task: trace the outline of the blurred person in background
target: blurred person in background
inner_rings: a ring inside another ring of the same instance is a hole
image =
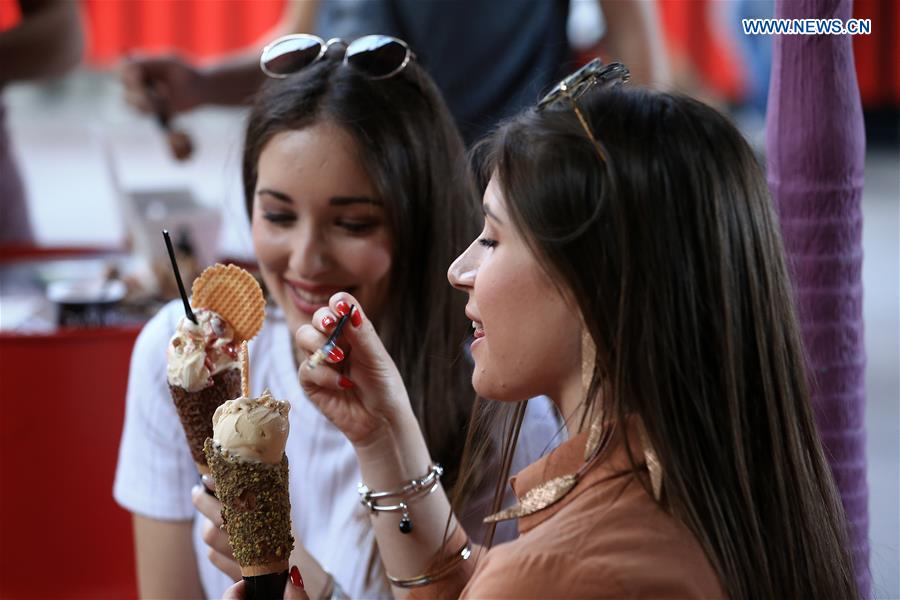
[[[0,32],[0,90],[14,82],[62,75],[80,63],[84,47],[84,41],[78,3],[67,0],[18,0],[21,16],[20,22],[10,29]],[[28,213],[24,187],[13,157],[8,134],[5,125],[5,107],[0,96],[0,244],[32,244],[35,238]]]
[[[433,456],[444,466],[444,481],[452,485],[456,477],[474,393],[468,383],[472,369],[463,352],[472,327],[463,314],[463,299],[445,285],[443,271],[476,230],[477,196],[464,156],[464,146],[437,88],[413,58],[380,80],[341,59],[353,50],[334,43],[328,53],[298,71],[264,86],[252,108],[246,130],[243,161],[244,198],[251,225],[253,248],[271,302],[264,327],[251,344],[257,393],[268,387],[276,398],[289,401],[291,429],[285,452],[290,462],[292,518],[297,554],[311,594],[324,598],[337,584],[353,597],[390,597],[390,592],[374,549],[374,533],[355,489],[360,477],[352,446],[303,394],[298,379],[299,353],[292,336],[336,290],[349,290],[363,299],[406,383],[415,392],[414,409]],[[114,490],[116,500],[133,514],[140,595],[155,598],[219,597],[241,574],[223,530],[220,503],[203,492],[167,386],[165,349],[184,311],[177,301],[164,308],[142,331],[134,348],[128,386],[126,415]],[[522,431],[521,465],[531,461],[550,445],[559,428],[547,399],[540,399]],[[463,515],[483,513],[491,493],[476,483]],[[498,470],[489,467],[483,482],[491,486]],[[477,533],[482,527],[477,517],[468,523]],[[507,540],[516,534],[513,526],[500,536]]]
[[[313,32],[325,39],[338,37],[349,41],[374,32],[407,40],[416,50],[419,63],[429,72],[442,92],[467,144],[471,144],[500,120],[530,104],[565,72],[571,57],[566,30],[570,0],[518,0],[514,2],[490,2],[476,0],[295,0],[287,3],[283,19],[264,39],[293,32]],[[147,113],[157,110],[157,101],[169,115],[207,104],[246,104],[263,81],[258,68],[259,46],[206,66],[193,66],[178,56],[132,57],[123,67],[121,76],[127,103]],[[603,50],[612,59],[626,61],[633,66],[634,83],[660,85],[669,81],[656,7],[653,1],[600,0],[599,5],[606,20]],[[160,100],[153,99],[147,89],[155,91]]]

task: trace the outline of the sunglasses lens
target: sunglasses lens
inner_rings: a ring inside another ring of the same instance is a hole
[[[394,73],[403,65],[408,56],[409,50],[405,45],[395,38],[378,35],[369,35],[353,41],[347,48],[346,57],[348,64],[372,77],[385,77]]]
[[[275,75],[287,75],[301,70],[316,60],[321,52],[322,44],[318,39],[310,37],[294,37],[285,39],[269,48],[262,58],[262,63],[266,70]]]

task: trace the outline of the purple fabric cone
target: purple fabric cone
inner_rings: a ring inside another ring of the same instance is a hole
[[[823,444],[849,520],[851,551],[860,592],[865,599],[871,596],[864,419],[865,397],[864,379],[865,357],[862,310],[862,214],[861,207],[865,145],[863,120],[850,36],[828,35],[774,36],[772,72],[766,128],[766,142],[769,186],[780,218],[812,381],[812,402]],[[776,18],[851,18],[852,0],[776,0]]]

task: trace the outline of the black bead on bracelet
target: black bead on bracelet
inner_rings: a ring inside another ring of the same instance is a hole
[[[420,479],[414,479],[398,489],[382,492],[373,491],[363,484],[359,483],[358,490],[361,503],[366,506],[373,512],[401,512],[399,527],[400,533],[407,534],[413,530],[413,525],[409,513],[408,502],[428,495],[434,492],[438,487],[443,470],[440,465],[435,464],[430,467],[428,473]],[[385,505],[378,504],[378,502],[390,498],[400,498],[399,502],[395,504]]]

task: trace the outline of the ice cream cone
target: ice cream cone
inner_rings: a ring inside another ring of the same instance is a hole
[[[222,513],[224,527],[228,534],[234,556],[240,566],[246,585],[247,600],[281,599],[288,573],[288,560],[293,547],[291,528],[288,463],[284,450],[289,430],[288,412],[290,404],[272,398],[266,390],[260,398],[249,398],[249,360],[246,344],[242,344],[241,368],[243,396],[225,403],[213,414],[213,438],[206,440],[204,449],[208,464],[216,483],[217,494],[223,506]]]
[[[236,266],[218,264],[205,270],[194,282],[193,314],[187,315],[180,321],[167,349],[167,379],[172,397],[184,429],[193,458],[201,474],[210,474],[203,448],[204,441],[212,435],[212,417],[218,407],[226,401],[242,396],[241,378],[237,356],[237,346],[254,337],[262,326],[265,314],[265,300],[260,287],[251,274]]]
[[[170,392],[186,436],[192,457],[199,471],[203,474],[209,474],[204,448],[205,440],[212,436],[212,418],[217,408],[226,401],[241,396],[241,378],[239,369],[232,368],[214,375],[210,386],[193,392],[185,390],[179,386],[169,385]]]
[[[216,484],[217,495],[223,505],[223,520],[232,548],[234,556],[240,565],[243,577],[251,577],[286,572],[288,567],[288,559],[293,548],[293,538],[291,534],[290,504],[288,484],[288,460],[283,454],[280,464],[269,464],[254,460],[245,459],[223,448],[211,439],[207,439],[205,448],[207,460]]]

